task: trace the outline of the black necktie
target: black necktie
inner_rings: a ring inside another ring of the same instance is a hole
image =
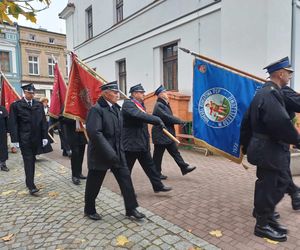
[[[32,106],[32,102],[30,101],[28,101],[28,105],[31,107]]]
[[[112,108],[115,114],[118,116],[118,108],[117,107],[113,105]]]

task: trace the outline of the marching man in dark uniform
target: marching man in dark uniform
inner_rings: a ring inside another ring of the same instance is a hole
[[[146,113],[145,107],[143,103],[145,91],[141,84],[138,84],[132,87],[131,87],[129,92],[131,93],[130,100],[125,100],[123,104],[121,113],[123,117],[124,122],[123,129],[124,127],[124,132],[123,136],[124,140],[124,148],[128,167],[131,173],[135,162],[137,159],[148,177],[152,185],[154,192],[167,192],[171,190],[171,188],[165,186],[161,181],[159,174],[156,170],[156,168],[150,152],[150,138],[147,123],[164,127],[165,125],[159,117],[151,115]]]
[[[179,151],[175,142],[165,135],[163,131],[161,126],[156,125],[152,127],[152,139],[154,146],[153,159],[161,179],[166,179],[168,176],[162,175],[162,171],[161,166],[163,156],[165,148],[173,158],[181,170],[182,175],[185,175],[190,172],[196,169],[184,161]],[[168,94],[165,88],[161,85],[156,89],[155,94],[158,98],[153,111],[153,115],[160,117],[164,123],[167,129],[171,134],[175,136],[175,131],[174,124],[185,124],[185,122],[174,116],[170,106],[169,101]]]
[[[88,167],[89,171],[86,183],[85,198],[85,206],[84,211],[85,215],[94,220],[100,220],[101,216],[96,211],[95,201],[99,192],[107,170],[110,169],[114,175],[120,187],[125,204],[126,216],[132,216],[137,219],[141,219],[146,216],[136,209],[138,206],[129,170],[127,167],[124,152],[122,140],[122,121],[119,110],[120,108],[117,102],[119,98],[119,89],[116,81],[103,85],[101,88],[101,96],[95,105],[90,110],[87,118],[86,127],[89,139],[88,148]]]
[[[0,106],[0,167],[2,171],[9,171],[8,167],[6,165],[6,161],[8,158],[8,149],[7,142],[8,124],[8,113],[5,107],[4,106]]]
[[[85,150],[85,146],[87,143],[87,141],[83,131],[76,129],[76,122],[75,120],[64,117],[60,117],[60,124],[63,132],[63,136],[65,136],[67,142],[70,147],[72,154],[70,155],[71,161],[72,178],[72,182],[76,185],[80,185],[81,181],[79,180],[83,179],[87,179],[86,178],[82,173],[82,167],[84,156]]]
[[[241,142],[243,153],[247,153],[248,161],[252,164],[257,166],[257,180],[255,184],[254,202],[256,221],[254,233],[256,236],[265,237],[272,240],[283,241],[287,241],[287,229],[279,224],[277,220],[274,216],[275,207],[283,197],[289,185],[290,181],[289,169],[290,159],[289,144],[299,144],[299,135],[292,123],[286,109],[283,97],[280,91],[290,80],[293,71],[290,67],[288,57],[281,60],[271,64],[265,68],[270,75],[270,81],[266,83],[256,94],[243,118],[241,129]]]
[[[35,89],[33,84],[29,84],[22,87],[24,94],[23,98],[11,104],[10,110],[9,121],[9,128],[12,142],[16,147],[20,147],[23,159],[26,178],[26,185],[31,195],[36,194],[39,190],[35,185],[34,180],[36,153],[41,151],[41,147],[46,146],[48,142],[47,135],[47,123],[45,115],[43,106],[40,102],[33,99]]]

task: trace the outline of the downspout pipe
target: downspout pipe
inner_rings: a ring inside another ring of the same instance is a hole
[[[298,0],[292,0],[292,15],[291,32],[291,64],[294,69],[295,67],[295,60],[296,42],[296,19],[297,3]],[[291,80],[291,88],[294,88],[295,86],[295,76],[294,74]]]

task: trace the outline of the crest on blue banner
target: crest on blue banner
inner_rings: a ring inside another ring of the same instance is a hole
[[[244,114],[251,102],[258,88],[262,87],[262,82],[253,79],[247,76],[232,71],[220,66],[212,64],[200,59],[195,59],[194,66],[193,95],[193,131],[196,143],[206,147],[213,152],[220,154],[239,164],[242,160],[242,156],[239,143],[240,137],[240,128],[242,119]]]

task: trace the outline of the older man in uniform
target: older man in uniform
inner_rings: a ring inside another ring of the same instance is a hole
[[[257,166],[257,180],[255,184],[254,204],[256,215],[256,223],[254,231],[255,236],[264,237],[272,240],[283,241],[287,241],[287,229],[280,225],[274,217],[275,207],[283,197],[289,185],[290,181],[289,169],[290,159],[289,144],[299,144],[299,136],[291,121],[286,109],[283,97],[280,91],[282,87],[286,86],[290,79],[293,71],[290,67],[288,58],[282,59],[265,67],[270,75],[270,81],[266,83],[256,94],[243,118],[241,129],[241,144],[243,147],[243,152],[247,154],[249,162]]]
[[[37,152],[41,151],[40,148],[46,146],[48,142],[47,135],[47,123],[45,114],[43,106],[40,102],[33,99],[35,89],[33,84],[29,84],[22,87],[24,94],[23,98],[11,104],[10,110],[9,121],[9,128],[12,142],[16,147],[20,147],[23,159],[26,178],[26,185],[29,190],[29,193],[32,195],[39,191],[34,182],[35,165],[36,157]]]
[[[123,136],[124,140],[124,146],[127,163],[130,172],[132,172],[132,169],[136,160],[138,160],[144,171],[148,177],[152,185],[154,192],[167,192],[171,190],[171,187],[166,187],[161,181],[159,173],[156,171],[156,167],[152,158],[150,151],[150,138],[147,123],[164,127],[164,124],[160,118],[147,113],[143,102],[145,90],[141,84],[136,85],[131,87],[129,92],[131,93],[130,99],[124,101],[121,112],[123,117],[124,123],[124,132]]]
[[[8,113],[5,107],[4,106],[0,106],[0,165],[1,171],[9,171],[8,167],[6,165],[6,161],[8,158],[8,149],[7,142],[8,124]]]
[[[154,149],[153,158],[156,168],[160,175],[160,179],[167,179],[167,176],[163,175],[161,165],[163,156],[165,148],[173,158],[179,167],[183,176],[192,171],[197,167],[193,167],[184,161],[179,151],[175,142],[165,135],[163,131],[161,126],[156,125],[152,127],[152,140],[154,145]],[[153,111],[153,115],[160,117],[164,123],[167,129],[171,134],[175,136],[175,131],[174,124],[185,124],[185,122],[178,118],[174,116],[170,105],[169,104],[169,99],[168,94],[165,88],[161,85],[156,89],[155,94],[158,98]]]
[[[89,139],[88,148],[88,174],[85,193],[85,206],[84,211],[85,215],[94,220],[100,220],[101,216],[96,211],[95,200],[99,192],[107,170],[110,169],[114,175],[120,187],[125,204],[126,216],[132,216],[137,219],[141,219],[146,216],[136,209],[138,205],[129,171],[126,164],[122,140],[122,121],[117,101],[119,97],[119,89],[116,81],[103,85],[101,88],[102,92],[100,98],[95,105],[90,110],[87,118],[86,127]]]

